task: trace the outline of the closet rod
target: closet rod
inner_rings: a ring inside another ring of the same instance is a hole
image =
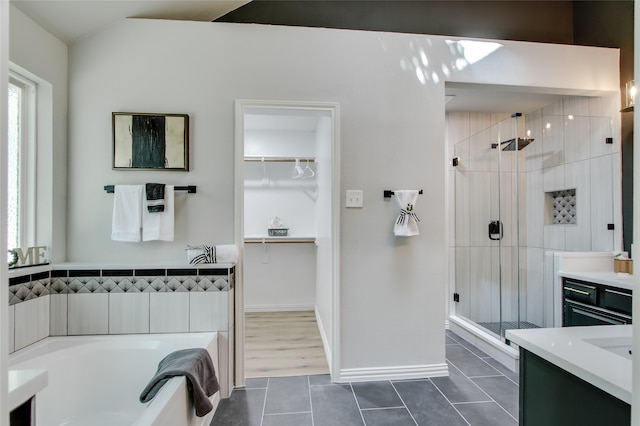
[[[189,185],[187,186],[176,186],[174,187],[174,191],[186,191],[189,193],[196,193],[196,186],[194,185]],[[115,189],[115,185],[106,185],[105,184],[104,189],[107,193],[114,193]]]
[[[295,162],[297,159],[301,162],[315,162],[315,158],[309,157],[273,157],[263,156],[265,157],[259,156],[244,156],[244,160],[248,162]]]

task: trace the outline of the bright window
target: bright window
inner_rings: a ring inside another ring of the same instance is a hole
[[[8,112],[8,220],[7,241],[8,249],[25,247],[32,243],[35,206],[33,200],[35,193],[33,176],[35,172],[35,163],[33,158],[35,139],[35,106],[36,84],[14,73],[10,74]]]

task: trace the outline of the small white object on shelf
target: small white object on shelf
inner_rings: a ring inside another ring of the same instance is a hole
[[[282,237],[288,235],[288,228],[285,228],[283,224],[281,219],[277,216],[273,216],[269,219],[268,226],[268,235],[272,237]]]

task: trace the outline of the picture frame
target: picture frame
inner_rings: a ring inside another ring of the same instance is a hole
[[[117,170],[154,170],[177,171],[189,171],[189,118],[188,114],[151,113],[112,112],[113,156],[112,169]]]

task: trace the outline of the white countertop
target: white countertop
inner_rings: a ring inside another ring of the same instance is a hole
[[[632,362],[629,358],[619,355],[587,341],[591,339],[600,339],[620,344],[627,343],[631,346],[632,325],[572,327],[512,330],[506,330],[506,338],[533,353],[625,402],[631,404],[632,394]]]
[[[623,273],[617,273],[612,271],[600,272],[571,272],[559,271],[558,274],[563,277],[576,279],[625,289],[633,290],[634,279],[634,275]]]
[[[48,385],[48,374],[47,370],[40,369],[18,370],[14,370],[10,369],[8,378],[9,384],[8,394],[9,410],[13,410],[31,398]]]

